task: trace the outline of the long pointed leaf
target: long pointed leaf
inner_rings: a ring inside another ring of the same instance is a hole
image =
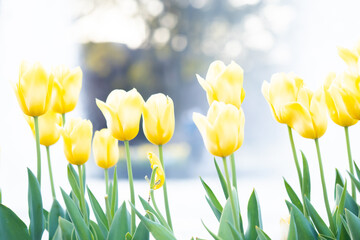
[[[49,223],[49,239],[52,239],[58,227],[59,217],[64,217],[65,216],[64,211],[58,201],[55,199],[50,210],[48,221]]]
[[[293,210],[291,210],[291,215],[289,227],[288,235],[287,239],[290,240],[298,240],[297,230],[296,225],[295,218],[293,212]]]
[[[28,199],[29,211],[30,225],[29,229],[31,238],[34,240],[42,239],[41,238],[45,227],[44,222],[42,199],[40,190],[40,186],[36,178],[29,168],[28,170]]]
[[[292,203],[302,212],[303,212],[303,206],[300,200],[293,189],[292,188],[285,179],[284,177],[283,181],[284,180],[285,187],[288,195]]]
[[[24,223],[12,210],[1,204],[0,205],[0,227],[1,239],[14,239],[29,240],[31,239],[26,225]]]
[[[97,200],[89,188],[88,189],[88,194],[93,211],[94,214],[98,224],[101,230],[106,237],[107,237],[109,228],[108,223],[106,216]]]
[[[258,239],[261,240],[271,240],[271,239],[263,230],[256,226],[256,231],[258,235]]]
[[[256,240],[257,236],[256,226],[260,228],[262,228],[262,223],[260,206],[258,200],[255,190],[253,190],[253,191],[248,202],[248,207],[247,211],[248,217],[248,227],[245,236],[247,240]]]
[[[149,240],[149,232],[146,227],[144,223],[141,221],[137,227],[133,237],[132,240]]]
[[[334,193],[334,198],[336,198],[336,193],[337,193],[336,189],[336,185],[341,185],[339,186],[344,187],[344,181],[339,171],[338,170],[337,168],[336,170],[335,184]]]
[[[352,240],[359,239],[360,239],[360,219],[355,215],[351,212],[346,209],[345,210],[345,216],[350,233],[351,237]]]
[[[114,215],[118,207],[118,188],[117,171],[117,165],[115,165],[113,180],[112,192],[111,201],[111,216],[114,217]]]
[[[310,240],[313,239],[317,239],[317,234],[314,228],[305,217],[301,211],[293,204],[287,201],[286,202],[287,206],[289,210],[293,214],[297,230],[297,233],[298,239],[306,239]]]
[[[201,182],[209,198],[213,204],[219,212],[222,212],[223,208],[213,192],[209,186],[205,183],[201,177],[200,178]]]
[[[346,191],[345,201],[345,205],[344,207],[353,213],[353,214],[358,215],[359,209],[357,204],[353,199],[350,194]],[[336,185],[337,195],[340,196],[341,196],[342,193],[344,188],[339,185]],[[337,199],[336,204],[339,205],[339,199],[341,198],[335,198]]]
[[[228,199],[229,195],[228,193],[227,186],[225,179],[215,158],[214,159],[214,163],[216,168],[217,174],[221,184],[222,188],[225,198],[226,199]]]
[[[302,158],[303,162],[303,179],[302,177],[303,184],[302,182],[303,192],[304,194],[310,201],[311,197],[311,182],[309,169],[308,162],[303,152],[301,151]]]
[[[123,202],[123,203],[117,211],[115,215],[109,231],[108,238],[106,239],[110,240],[125,239],[125,236],[130,230],[129,220],[125,202]]]
[[[205,196],[206,200],[208,203],[214,214],[218,221],[220,221],[221,216],[221,212],[218,210],[207,196]]]
[[[206,226],[202,220],[201,221],[202,223],[205,228],[208,232],[214,239],[215,240],[222,240],[224,239],[218,236],[214,233]]]

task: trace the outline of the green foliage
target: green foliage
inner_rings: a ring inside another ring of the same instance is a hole
[[[352,240],[360,239],[360,219],[350,211],[346,209],[345,210],[345,216],[346,220],[350,235]]]
[[[2,239],[14,239],[29,240],[31,239],[26,225],[24,223],[14,212],[5,206],[1,204],[0,205],[0,231]]]
[[[285,179],[284,177],[283,181],[284,180],[285,187],[288,195],[292,203],[302,212],[303,212],[303,206],[300,200],[295,192]]]
[[[256,226],[256,230],[258,235],[258,239],[261,240],[271,240],[271,238],[260,228]]]
[[[247,215],[248,213],[248,227],[245,235],[246,239],[247,240],[256,240],[257,238],[257,234],[256,227],[262,228],[262,223],[260,206],[258,200],[255,190],[253,190],[253,191],[248,202]]]
[[[303,193],[310,201],[311,193],[311,184],[310,173],[309,169],[308,162],[303,152],[301,151],[302,158],[303,162],[303,172],[302,183]]]
[[[298,208],[293,204],[287,201],[286,202],[287,206],[289,210],[292,214],[294,218],[294,222],[296,226],[296,230],[298,239],[306,239],[310,240],[313,239],[317,239],[317,235],[316,231],[312,225]]]
[[[105,214],[97,200],[89,188],[88,189],[88,194],[93,211],[94,214],[97,222],[101,231],[102,231],[103,235],[106,236],[108,235],[109,228],[107,219]]]
[[[127,211],[125,202],[123,202],[123,203],[117,211],[110,227],[107,239],[110,240],[124,239],[126,234],[131,231],[130,230],[130,225],[131,225],[128,211]]]
[[[64,215],[64,211],[61,206],[57,200],[54,200],[49,214],[48,219],[49,229],[48,227],[49,235],[49,239],[52,239],[58,227],[59,217],[60,217],[64,218],[65,214]]]
[[[214,162],[218,177],[221,184],[222,188],[225,198],[226,199],[228,199],[229,196],[226,183],[225,179],[220,169],[218,164],[217,163],[216,159],[214,157]]]

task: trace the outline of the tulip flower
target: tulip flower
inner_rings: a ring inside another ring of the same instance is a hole
[[[328,76],[324,85],[324,90],[326,103],[328,110],[330,116],[334,123],[340,126],[346,127],[351,126],[357,123],[356,119],[352,118],[346,107],[346,103],[344,102],[344,98],[347,99],[347,93],[343,86],[343,75],[338,75],[337,77],[335,73],[330,73]]]
[[[82,85],[82,71],[79,66],[71,70],[67,67],[63,66],[59,66],[53,71],[54,79],[54,87],[52,101],[52,109],[56,112],[62,114],[68,113],[74,109],[78,101],[79,96]]]
[[[210,64],[205,80],[197,74],[196,76],[199,82],[202,87],[206,92],[209,105],[211,105],[213,101],[217,101],[222,102],[236,106],[239,109],[245,97],[245,92],[243,88],[243,69],[239,65],[232,61],[227,67],[222,61],[215,61]]]
[[[43,115],[48,109],[50,105],[51,98],[53,86],[53,75],[49,75],[42,66],[38,63],[31,65],[25,62],[22,62],[20,68],[19,76],[19,80],[14,86],[15,93],[20,106],[22,110],[26,115],[35,117]]]
[[[355,76],[347,73],[342,74],[343,80],[342,89],[344,92],[342,95],[345,106],[347,111],[351,117],[357,120],[360,120],[360,75]]]
[[[45,114],[40,116],[39,119],[39,130],[40,144],[44,146],[50,146],[54,144],[59,140],[62,128],[62,126],[61,128],[62,122],[61,115],[56,113],[51,110],[50,110],[45,113]],[[25,116],[25,117],[34,135],[35,135],[35,127],[34,120],[33,118],[26,115]]]
[[[286,113],[289,103],[296,102],[298,97],[299,91],[304,85],[303,80],[292,73],[277,73],[272,75],[270,83],[264,81],[262,88],[262,92],[270,107],[272,111],[274,117],[277,122],[281,123],[288,124],[289,120],[290,119],[286,118],[290,116]]]
[[[91,151],[92,129],[92,123],[88,120],[83,120],[79,118],[75,118],[77,119],[72,119],[68,122],[66,124],[62,132],[62,136],[64,141],[64,150],[67,160],[72,164],[80,166],[88,161]]]
[[[211,105],[206,117],[198,113],[193,113],[193,120],[198,128],[201,134],[204,141],[206,147],[209,152],[215,156],[224,157],[228,156],[234,152],[239,149],[243,142],[244,134],[244,127],[245,119],[243,111],[240,107],[240,110],[233,105],[220,102],[214,101]]]
[[[155,175],[155,182],[153,188],[155,190],[160,188],[163,186],[165,179],[165,174],[161,163],[159,159],[154,153],[150,152],[148,154],[148,158],[150,162],[152,170],[156,164],[157,167]]]
[[[360,51],[360,40],[353,49],[342,48],[344,47],[338,47],[338,54],[344,61],[348,66],[350,68],[348,69],[350,74],[355,75],[353,76],[359,75],[359,67],[360,61],[359,63]]]
[[[117,139],[123,141],[127,141],[131,140],[136,137],[139,131],[139,125],[144,103],[142,96],[138,93],[136,89],[133,89],[128,92],[121,90],[113,90],[109,95],[105,104],[103,101],[96,99],[96,103],[99,108],[102,112],[107,122],[107,126],[111,131],[112,135]]]
[[[281,237],[280,239],[283,240],[287,240],[288,238],[289,229],[291,217],[289,214],[286,218],[281,218],[280,221]]]
[[[153,95],[148,99],[144,105],[143,114],[143,127],[144,133],[147,139],[152,143],[156,145],[162,145],[166,143],[170,140],[173,135],[175,126],[174,105],[171,98],[160,93]]]
[[[101,129],[103,130],[97,131],[95,132],[93,142],[93,152],[95,161],[98,166],[102,168],[107,169],[112,167],[118,162],[119,156],[118,140],[114,138],[111,134],[110,130],[106,129]]]

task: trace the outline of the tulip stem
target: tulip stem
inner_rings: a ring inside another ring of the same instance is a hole
[[[50,147],[48,146],[46,146],[47,157],[48,163],[48,167],[50,179],[52,195],[53,199],[56,200],[56,196],[54,184],[52,170],[50,154]]]
[[[66,120],[65,115],[65,113],[63,113],[62,116],[62,127],[66,126],[65,125]]]
[[[319,165],[321,179],[323,191],[323,195],[326,209],[329,222],[330,226],[330,229],[334,232],[336,231],[332,216],[328,199],[326,186],[323,167],[321,156],[319,143],[317,138],[316,140],[315,138],[315,142],[317,153]]]
[[[109,185],[108,180],[109,182],[108,178],[109,180],[108,173],[108,169],[106,169],[108,168],[104,169],[105,175],[105,180],[106,194],[105,198],[106,208],[106,213],[109,225],[110,227],[111,221],[110,205],[109,203]]]
[[[128,175],[130,190],[131,203],[135,206],[135,197],[134,188],[132,171],[130,154],[129,141],[124,141],[125,149],[126,149],[126,153],[127,167]],[[131,213],[131,235],[133,235],[134,234],[136,225],[135,212],[134,208],[132,208]]]
[[[305,204],[305,197],[302,185],[303,181],[302,179],[302,175],[300,167],[297,156],[296,150],[292,133],[292,130],[290,126],[288,126],[288,129],[289,137],[291,145],[293,156],[297,171],[299,180],[300,187],[303,203],[303,210],[304,216],[309,220],[308,215]]]
[[[226,157],[223,157],[223,162],[225,174],[227,185],[229,195],[232,209],[232,213],[236,230],[241,233],[238,220],[238,214],[236,213],[235,202],[233,194],[231,187],[231,183],[230,181],[228,169],[226,159]]]
[[[156,203],[154,193],[155,177],[157,169],[157,167],[155,167],[152,172],[150,183],[150,197],[152,201],[154,207],[159,216],[160,223],[161,222],[166,222],[166,221],[160,211]]]
[[[38,116],[34,116],[35,133],[36,141],[37,160],[37,179],[39,183],[40,187],[41,185],[41,158],[40,145],[39,128]]]
[[[80,189],[81,195],[79,200],[80,202],[80,207],[83,213],[84,219],[86,224],[88,225],[88,220],[86,207],[85,202],[84,184],[83,183],[83,172],[81,168],[82,165],[77,165],[78,167],[79,177]]]
[[[234,154],[233,152],[230,156],[231,163],[232,177],[233,186],[237,191],[237,179],[236,170],[235,159]]]
[[[167,190],[166,179],[166,177],[165,176],[163,187],[164,202],[165,206],[167,221],[171,229],[172,231],[173,229],[171,217],[169,206]],[[158,145],[159,151],[159,158],[163,168],[165,174],[165,170],[163,158],[163,150],[162,145]]]
[[[345,132],[345,133],[347,148],[348,157],[350,172],[352,174],[354,174],[353,162],[352,157],[350,143],[348,127],[347,125],[345,128],[344,126]],[[352,193],[352,197],[356,202],[356,192],[354,183],[353,180],[351,184]]]

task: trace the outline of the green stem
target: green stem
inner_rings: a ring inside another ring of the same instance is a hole
[[[345,133],[347,148],[348,157],[350,172],[352,174],[354,174],[353,162],[352,157],[350,143],[348,127],[347,125],[345,128],[344,126],[345,132]],[[352,180],[351,184],[352,194],[353,199],[356,201],[356,192],[354,183]]]
[[[85,202],[84,183],[83,185],[83,173],[81,167],[81,165],[78,165],[79,178],[80,186],[81,196],[79,202],[80,200],[80,207],[83,213],[84,219],[86,224],[88,225],[88,220],[86,207]]]
[[[48,163],[48,167],[50,179],[52,194],[53,199],[56,200],[56,196],[54,184],[52,170],[51,164],[50,151],[50,147],[48,146],[46,146],[47,156]]]
[[[319,165],[321,179],[323,191],[323,195],[326,209],[329,222],[331,230],[334,232],[335,228],[335,227],[332,216],[329,203],[326,186],[325,180],[323,167],[320,150],[318,139],[315,139],[315,142],[317,153]]]
[[[240,232],[240,229],[238,220],[238,216],[236,212],[235,202],[233,194],[231,187],[231,183],[230,181],[228,169],[226,159],[226,157],[223,157],[223,162],[225,173],[225,174],[227,185],[229,195],[232,209],[232,213],[236,230],[239,232]]]
[[[235,159],[234,154],[233,152],[230,156],[231,165],[232,177],[233,186],[237,191],[237,181],[236,170]]]
[[[66,120],[65,115],[65,113],[63,113],[62,116],[62,125],[64,128]]]
[[[159,166],[155,166],[153,170],[151,175],[150,186],[150,195],[149,202],[151,198],[154,207],[159,217],[159,221],[165,226],[163,223],[167,224],[167,223],[165,219],[161,213],[161,212],[158,207],[155,200],[154,192],[155,178],[156,172]],[[171,230],[170,228],[169,230]]]
[[[124,141],[125,148],[126,152],[126,156],[127,166],[128,175],[130,190],[131,203],[135,206],[135,197],[134,188],[132,171],[130,154],[129,141]],[[133,235],[135,231],[136,223],[135,215],[135,211],[132,207],[131,214],[131,235]]]
[[[108,169],[106,169],[108,168],[104,169],[105,175],[105,179],[106,191],[106,195],[109,195],[109,183],[107,182],[109,182],[108,178],[109,180],[108,173]]]
[[[171,217],[169,205],[167,190],[166,179],[166,177],[165,176],[163,187],[164,202],[165,206],[167,220],[169,227],[170,225],[171,230],[173,230],[172,222]],[[165,174],[165,170],[163,158],[163,152],[162,145],[158,145],[159,151],[159,158],[163,168]]]
[[[297,171],[298,175],[300,188],[303,202],[303,212],[305,217],[309,219],[308,216],[308,214],[306,210],[305,201],[305,197],[302,185],[303,185],[303,182],[302,175],[299,163],[297,156],[296,150],[292,133],[292,130],[290,126],[288,126],[288,129],[289,137],[291,145],[293,156]]]
[[[39,183],[40,186],[41,184],[41,158],[40,145],[39,128],[38,116],[34,116],[35,133],[36,141],[37,160],[37,179]]]
[[[111,214],[109,200],[109,185],[108,180],[109,182],[108,178],[109,180],[108,173],[108,169],[104,169],[105,174],[105,178],[106,194],[105,198],[106,208],[106,213],[109,226],[111,225]]]

